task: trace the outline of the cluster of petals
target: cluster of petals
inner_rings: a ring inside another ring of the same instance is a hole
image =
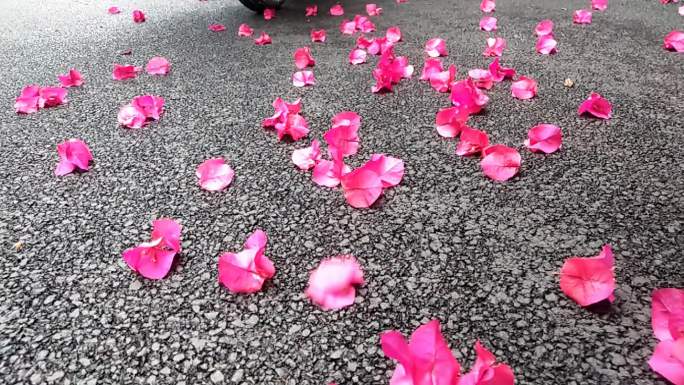
[[[478,113],[489,102],[489,97],[484,92],[477,88],[471,79],[466,79],[453,83],[451,86],[451,94],[450,98],[453,105],[465,111],[470,115]]]
[[[520,76],[518,79],[511,84],[511,90],[512,96],[518,99],[526,100],[533,98],[537,95],[538,88],[537,83],[534,79],[528,78],[524,76]]]
[[[448,69],[444,71],[434,72],[430,74],[429,81],[432,88],[441,93],[445,93],[450,91],[452,83],[454,82],[456,75],[456,68],[454,65],[450,65]]]
[[[591,24],[592,20],[592,12],[588,10],[582,9],[574,11],[573,16],[573,23],[578,24]]]
[[[23,88],[20,95],[15,100],[14,108],[17,113],[28,114],[36,112],[40,109],[57,106],[67,102],[67,96],[68,92],[66,88],[60,87],[43,87],[36,85],[28,85]]]
[[[168,274],[173,263],[175,255],[181,251],[180,234],[181,236],[181,225],[175,221],[170,219],[160,219],[153,222],[153,229],[150,237],[150,241],[143,243],[133,248],[129,248],[122,253],[122,257],[128,266],[139,274],[146,278],[153,279],[162,279]]]
[[[371,3],[367,4],[366,4],[365,8],[368,15],[369,16],[380,16],[382,13],[383,9],[377,6],[377,4]]]
[[[245,37],[250,37],[253,35],[254,31],[248,24],[245,23],[241,23],[238,29],[238,36]]]
[[[663,46],[667,50],[679,52],[684,52],[684,31],[674,30],[665,36]]]
[[[215,32],[221,32],[226,30],[226,29],[225,25],[221,24],[210,24],[208,27],[209,30]]]
[[[131,65],[123,65],[115,63],[112,73],[112,78],[115,80],[122,80],[131,79],[137,77],[137,74],[142,71],[142,68],[137,66]]]
[[[480,10],[485,13],[489,13],[494,12],[496,7],[495,0],[482,0],[480,4]]]
[[[501,182],[506,181],[516,175],[519,171],[521,163],[521,157],[518,151],[514,148],[499,144],[488,146],[482,149],[482,158],[480,162],[481,169],[486,176],[493,180]]]
[[[273,105],[275,111],[272,117],[264,119],[262,126],[265,128],[273,128],[277,131],[278,141],[282,140],[285,136],[289,136],[295,141],[307,136],[309,131],[307,122],[301,114],[301,104],[299,99],[292,103],[288,103],[280,98],[275,98]]]
[[[310,35],[312,43],[313,42],[325,42],[326,38],[326,31],[325,29],[321,29],[319,30],[311,30]]]
[[[610,119],[612,115],[612,104],[598,93],[592,92],[588,98],[579,105],[578,110],[578,115],[589,114],[595,117],[602,119]]]
[[[88,171],[90,162],[93,158],[92,154],[86,143],[79,139],[70,139],[57,145],[57,152],[59,157],[59,161],[53,173],[57,176],[62,176],[70,173],[75,170]]]
[[[347,35],[352,35],[357,32],[366,33],[374,32],[376,29],[376,27],[372,21],[366,16],[356,15],[353,20],[343,20],[340,24],[340,33]]]
[[[411,78],[414,70],[413,66],[408,64],[408,58],[404,56],[394,57],[393,49],[389,48],[383,53],[376,67],[373,71],[372,74],[376,82],[371,88],[372,92],[377,93],[383,91],[391,92],[393,89],[393,85],[398,84],[400,80],[404,78],[407,79]]]
[[[363,272],[358,262],[354,256],[350,255],[342,255],[325,259],[321,261],[317,268],[311,272],[305,294],[312,302],[325,310],[338,310],[353,304],[356,296],[356,286],[363,285],[364,281]]]
[[[144,13],[142,11],[138,10],[134,10],[132,14],[133,20],[136,23],[141,23],[146,21],[146,17]]]
[[[524,144],[531,152],[542,152],[548,154],[555,152],[561,147],[562,141],[562,136],[561,129],[557,126],[550,124],[540,124],[533,127],[528,131],[528,139],[525,140]]]
[[[648,363],[652,369],[675,385],[684,385],[684,289],[670,288],[662,288],[654,291],[652,295],[652,309],[651,314],[652,328],[655,336],[659,341]]]
[[[266,32],[262,31],[259,37],[258,37],[254,40],[254,44],[262,46],[264,45],[268,45],[272,43],[272,39],[271,38]]]
[[[448,52],[446,47],[446,43],[443,39],[439,38],[432,38],[427,41],[425,45],[425,52],[428,56],[433,57],[447,56]]]
[[[505,39],[498,37],[491,37],[486,39],[486,47],[483,53],[484,56],[493,57],[498,57],[502,56],[503,52],[507,46]]]
[[[62,87],[75,87],[80,86],[84,83],[83,78],[80,72],[72,68],[67,74],[63,75],[58,75],[58,79]]]
[[[264,20],[270,20],[276,17],[276,12],[274,8],[265,8],[263,12],[263,16]]]
[[[201,188],[208,191],[221,191],[230,185],[234,177],[234,170],[227,164],[223,158],[214,158],[206,160],[199,165],[196,170],[196,175]]]
[[[605,11],[608,7],[608,0],[591,0],[592,9],[600,11]]]
[[[572,257],[565,260],[560,272],[560,287],[563,292],[581,306],[586,307],[607,300],[611,302],[614,300],[615,281],[614,268],[614,258],[612,249],[610,245],[604,245],[599,255],[592,257]]]
[[[318,9],[317,5],[307,5],[305,9],[305,16],[308,17],[317,16]]]
[[[329,14],[333,16],[340,16],[344,15],[344,8],[339,4],[334,4],[329,10]]]
[[[152,95],[141,95],[133,98],[131,102],[120,109],[117,118],[119,124],[129,128],[140,128],[144,126],[150,121],[155,120],[159,120],[162,113],[165,101],[163,98]]]
[[[243,250],[237,253],[227,252],[220,255],[218,262],[218,281],[233,293],[254,293],[261,290],[265,281],[271,278],[275,275],[275,268],[272,262],[268,257],[264,255],[267,242],[267,234],[258,228],[254,233],[250,235],[243,245]]]
[[[481,30],[488,31],[486,32],[496,31],[497,29],[497,20],[495,17],[489,16],[483,16],[480,21],[479,25]]]

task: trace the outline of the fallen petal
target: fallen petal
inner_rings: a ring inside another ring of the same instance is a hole
[[[356,65],[360,64],[365,63],[367,58],[367,52],[361,49],[354,49],[350,52],[349,56],[349,60],[350,64]]]
[[[573,23],[578,24],[590,24],[592,21],[592,12],[588,10],[581,9],[579,10],[574,11],[573,16]]]
[[[519,153],[516,149],[499,144],[486,147],[481,151],[483,156],[480,165],[485,175],[496,181],[507,181],[518,173],[521,162],[521,157]]]
[[[583,102],[582,102],[578,108],[578,115],[581,115],[587,113],[601,119],[610,119],[612,115],[612,104],[598,93],[592,92],[588,98]]]
[[[447,56],[448,54],[445,41],[440,38],[434,38],[427,41],[425,45],[425,51],[428,56],[433,57]]]
[[[247,24],[243,23],[242,25],[241,23],[238,29],[238,36],[245,37],[251,37],[253,34],[254,30]]]
[[[170,69],[170,64],[168,60],[162,57],[154,57],[149,60],[146,66],[146,72],[151,75],[167,75]]]
[[[487,16],[483,16],[480,21],[479,25],[481,30],[483,30],[489,32],[497,30],[497,20],[495,17]]]
[[[64,75],[58,75],[58,79],[60,83],[63,87],[72,87],[81,86],[83,83],[82,75],[75,69],[70,69],[68,74]]]
[[[555,152],[561,147],[562,139],[561,129],[557,126],[549,124],[541,124],[531,128],[528,132],[528,139],[524,142],[525,146],[533,152],[542,152],[548,154]]]
[[[321,29],[319,30],[312,30],[310,34],[311,40],[313,42],[325,42],[326,38],[326,31],[325,29]]]
[[[209,191],[221,191],[230,185],[234,177],[234,170],[227,164],[223,158],[214,158],[212,159],[207,159],[198,166],[196,171],[196,175],[199,180],[199,184],[202,189]]]
[[[311,272],[305,294],[311,301],[325,310],[337,310],[352,305],[354,302],[356,292],[355,287],[364,284],[363,273],[359,264],[355,257],[351,255],[342,255],[323,260],[315,270]]]
[[[605,245],[599,255],[592,257],[583,258],[579,257],[574,257],[566,259],[560,273],[560,286],[562,291],[581,306],[585,307],[602,301],[607,299],[612,301],[615,288],[614,261],[612,249],[610,245]]]
[[[483,131],[464,126],[461,129],[459,142],[456,149],[456,154],[460,156],[467,156],[479,153],[489,145],[488,135]]]
[[[511,92],[513,97],[524,100],[531,99],[537,95],[537,82],[530,78],[524,76],[520,76],[520,78],[516,81],[511,84]]]
[[[299,149],[294,150],[292,154],[292,162],[301,170],[308,170],[316,166],[321,159],[320,142],[315,139],[311,141],[311,146]]]
[[[112,74],[112,78],[115,80],[123,80],[128,79],[135,78],[142,69],[143,68],[132,65],[126,65],[114,64],[114,68]]]
[[[208,26],[208,28],[210,31],[217,32],[225,31],[226,29],[225,25],[221,24],[212,24]]]
[[[59,158],[59,162],[54,172],[56,176],[60,176],[68,174],[72,172],[76,169],[83,171],[88,171],[90,162],[93,158],[92,154],[86,143],[79,139],[70,139],[57,145],[57,151]]]
[[[316,81],[315,80],[314,73],[311,71],[297,71],[292,76],[292,82],[295,87],[299,87],[310,86],[315,85]]]

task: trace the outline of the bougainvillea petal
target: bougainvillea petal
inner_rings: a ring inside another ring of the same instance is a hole
[[[73,68],[69,70],[68,74],[62,75],[58,75],[58,79],[60,83],[63,87],[75,87],[83,85],[83,80],[82,76],[79,71]]]
[[[652,295],[651,310],[651,315],[652,327],[655,337],[661,341],[669,341],[678,339],[684,337],[684,335],[673,334],[670,325],[676,321],[684,318],[684,289],[670,288],[661,288],[654,291]]]
[[[496,57],[489,66],[489,70],[492,76],[492,79],[496,82],[500,82],[507,78],[512,79],[516,73],[515,69],[500,66],[499,59],[500,58]]]
[[[473,83],[477,88],[486,89],[491,89],[494,82],[492,74],[489,70],[481,69],[472,69],[467,72],[469,77],[473,82]]]
[[[161,57],[152,57],[148,62],[146,66],[146,72],[151,75],[167,75],[170,69],[170,65],[169,61],[165,58]]]
[[[326,38],[326,31],[325,29],[321,29],[319,30],[312,30],[310,34],[311,40],[313,42],[325,42]]]
[[[684,52],[684,31],[674,30],[665,36],[664,41],[663,47],[668,50],[672,50],[678,52]]]
[[[466,126],[469,116],[466,111],[462,110],[457,107],[452,107],[448,108],[442,109],[437,113],[435,123],[438,134],[443,137],[448,138],[452,138],[458,136],[460,133],[462,128]]]
[[[361,49],[354,49],[350,52],[349,56],[349,60],[350,64],[356,65],[361,64],[366,62],[367,56],[367,52]]]
[[[133,16],[133,21],[136,23],[141,23],[146,21],[146,17],[144,13],[142,11],[138,10],[134,10],[132,14]]]
[[[341,4],[334,4],[329,10],[330,15],[335,16],[340,16],[344,15],[344,10]]]
[[[543,35],[538,38],[536,45],[536,51],[541,54],[547,55],[552,54],[557,52],[557,42],[552,34],[546,34],[548,35]]]
[[[573,257],[566,259],[560,273],[560,286],[562,291],[581,306],[588,306],[602,301],[607,299],[612,301],[613,293],[615,289],[614,260],[612,249],[610,245],[605,245],[599,255],[585,258],[579,257]]]
[[[92,154],[86,143],[79,139],[70,139],[57,145],[57,152],[59,156],[59,162],[54,172],[56,176],[61,176],[72,172],[76,169],[83,171],[88,171],[90,162],[93,158]]]
[[[112,78],[115,80],[123,80],[128,79],[135,78],[142,69],[143,68],[132,65],[126,65],[114,64],[114,68],[112,74]]]
[[[426,42],[425,47],[425,52],[428,56],[433,57],[447,56],[448,52],[446,47],[446,43],[443,39],[439,38],[432,38]]]
[[[403,178],[405,169],[403,160],[383,154],[373,154],[368,162],[367,162],[361,167],[374,171],[380,178],[383,188],[390,188],[399,184]]]
[[[350,255],[342,255],[323,260],[315,270],[311,272],[305,294],[312,302],[325,310],[337,310],[352,305],[354,302],[356,291],[355,286],[364,284],[363,274],[360,265],[354,256]]]
[[[379,16],[383,13],[382,12],[383,9],[379,7],[375,4],[373,3],[369,3],[371,4],[366,4],[365,8],[368,15],[371,16]]]
[[[592,9],[600,11],[605,11],[608,7],[608,0],[591,0]]]
[[[581,115],[587,113],[595,117],[603,119],[610,119],[612,115],[612,104],[598,93],[592,92],[588,98],[579,105],[578,110],[578,115]]]
[[[107,9],[107,12],[112,15],[119,14],[121,12],[118,6],[112,6]]]
[[[528,78],[524,76],[520,76],[519,79],[511,84],[511,90],[512,96],[518,99],[526,100],[533,98],[537,95],[537,83],[534,79]]]
[[[402,34],[400,28],[396,26],[387,29],[385,36],[388,42],[392,43],[396,43],[402,40]]]
[[[487,16],[483,16],[480,21],[479,25],[481,30],[483,30],[489,32],[497,30],[497,20],[495,17]]]
[[[656,347],[652,356],[648,362],[650,367],[656,372],[668,380],[674,385],[684,385],[684,337],[676,341],[661,341]]]
[[[483,131],[464,126],[461,129],[459,142],[456,149],[456,154],[460,156],[467,156],[479,153],[486,147],[489,145],[488,135]]]
[[[498,37],[491,37],[486,39],[486,47],[483,53],[484,56],[493,57],[495,56],[498,57],[502,56],[503,52],[507,46],[505,39]]]
[[[238,36],[245,37],[251,37],[253,34],[254,30],[247,24],[243,23],[242,25],[241,23],[238,29]]]
[[[249,236],[243,246],[243,250],[237,253],[228,252],[221,255],[218,262],[218,281],[232,292],[237,293],[254,293],[261,290],[265,281],[271,278],[275,275],[275,268],[271,260],[264,255],[267,239],[266,234],[261,230],[257,229],[253,234]]]
[[[546,19],[541,21],[540,21],[535,28],[535,34],[538,36],[542,36],[550,34],[554,33],[553,32],[554,24],[552,20]]]
[[[422,73],[419,80],[425,80],[429,81],[433,75],[444,71],[441,59],[437,58],[429,58],[424,60],[425,62]]]
[[[290,136],[294,142],[308,135],[309,131],[308,127],[308,123],[302,115],[298,114],[288,114],[285,120],[275,124],[275,127],[279,141],[283,139],[286,136]]]
[[[262,46],[264,45],[268,45],[272,43],[272,39],[271,38],[267,33],[262,31],[259,37],[254,40],[255,44],[258,45]]]
[[[305,9],[305,16],[308,17],[317,16],[317,13],[318,9],[317,5],[307,5]]]
[[[181,251],[180,245],[181,225],[174,221],[169,219],[160,219],[153,222],[153,230],[151,234],[152,240],[141,244],[136,247],[125,250],[122,254],[122,257],[129,267],[144,277],[151,279],[163,279],[168,273],[173,263],[175,255]]]
[[[335,187],[340,184],[340,180],[344,174],[350,171],[349,167],[345,165],[342,161],[334,161],[322,159],[314,167],[312,175],[312,179],[317,185],[327,187]]]
[[[492,353],[482,346],[481,342],[476,340],[475,348],[477,359],[470,372],[463,375],[459,380],[458,385],[513,385],[515,381],[514,375],[512,369],[506,364],[496,362],[496,358]]]
[[[455,79],[456,73],[456,67],[451,64],[447,71],[444,71],[431,74],[430,79],[430,84],[432,88],[439,92],[445,93],[450,91],[450,88],[453,83]]]
[[[28,85],[23,88],[21,94],[15,100],[14,106],[16,113],[28,114],[32,113],[37,112],[39,108],[40,90],[40,86],[36,85]]]
[[[495,9],[496,5],[494,0],[482,0],[480,4],[480,10],[485,13],[490,13],[495,11]]]
[[[43,108],[52,107],[61,105],[67,102],[67,89],[62,87],[40,87],[39,92],[38,107]]]
[[[353,207],[358,208],[368,208],[382,195],[383,189],[382,181],[379,174],[365,165],[342,176],[341,183],[347,203]]]
[[[467,79],[456,82],[451,85],[451,101],[454,106],[458,107],[470,115],[478,113],[489,101],[489,97],[476,87],[475,86],[471,79]]]
[[[270,20],[276,17],[276,10],[273,8],[265,8],[263,12],[263,16],[264,20]]]
[[[208,26],[208,28],[210,31],[217,32],[225,31],[226,29],[225,25],[221,24],[212,24]]]
[[[557,126],[549,124],[540,124],[533,127],[528,131],[528,139],[524,142],[525,146],[533,152],[543,152],[547,154],[553,153],[561,147],[562,139],[561,129]]]
[[[292,161],[299,169],[304,170],[308,170],[316,166],[316,165],[321,159],[321,155],[320,144],[318,140],[314,139],[311,143],[311,146],[299,149],[294,150],[291,157]]]
[[[314,73],[311,71],[296,71],[292,76],[292,82],[295,87],[311,86],[316,84]]]
[[[234,170],[227,164],[223,158],[212,158],[204,161],[197,167],[196,174],[199,184],[202,189],[209,191],[221,191],[230,185],[234,177]]]
[[[579,10],[574,11],[573,16],[573,23],[578,24],[591,24],[592,20],[592,12],[588,10],[581,9]]]
[[[483,156],[480,163],[481,168],[485,175],[493,180],[502,182],[508,180],[517,174],[520,168],[521,162],[521,157],[519,153],[516,149],[498,144],[486,147],[482,151]]]
[[[303,47],[295,50],[294,54],[294,58],[295,66],[299,69],[303,69],[307,67],[313,66],[315,65],[315,61],[311,54],[310,47]]]

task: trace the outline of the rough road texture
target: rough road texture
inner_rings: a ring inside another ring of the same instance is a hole
[[[323,15],[332,2],[319,1],[321,16],[304,23],[304,2],[292,1],[269,23],[232,1],[141,0],[134,3],[148,15],[146,24],[131,23],[132,5],[121,3],[122,15],[107,16],[104,3],[26,0],[1,3],[0,156],[0,382],[11,384],[155,384],[229,383],[240,384],[387,384],[394,364],[379,350],[379,332],[392,328],[406,333],[435,316],[458,359],[468,368],[475,357],[471,346],[478,337],[515,370],[518,384],[630,385],[665,384],[646,365],[655,342],[650,329],[650,292],[656,287],[683,287],[684,205],[682,194],[684,56],[662,50],[662,36],[683,22],[674,9],[654,1],[616,1],[589,26],[571,25],[571,12],[589,2],[501,0],[497,6],[500,33],[510,44],[501,62],[539,81],[540,95],[529,102],[512,99],[508,82],[495,87],[485,114],[472,118],[472,126],[489,132],[494,142],[520,146],[529,128],[543,121],[561,126],[565,137],[562,151],[549,157],[524,152],[521,174],[505,184],[485,179],[476,160],[456,157],[455,142],[439,138],[432,126],[435,112],[450,102],[421,81],[403,81],[392,95],[370,94],[372,64],[350,67],[346,59],[353,40],[338,33],[340,19]],[[337,111],[352,110],[363,116],[361,151],[351,164],[357,166],[375,151],[402,157],[408,166],[405,179],[372,210],[355,210],[345,204],[342,192],[319,188],[289,162],[292,149],[306,145],[282,143],[259,127],[275,97],[301,98],[314,137],[320,137]],[[423,42],[436,35],[445,38],[459,73],[490,63],[481,55],[486,34],[478,30],[479,1],[414,0],[404,5],[379,0],[386,13],[375,20],[380,30],[399,24],[406,40],[396,48],[421,70]],[[596,255],[604,243],[612,244],[616,252],[617,299],[608,314],[591,313],[560,293],[556,272],[568,255]],[[321,312],[302,296],[309,272],[323,257],[343,253],[354,253],[364,266],[367,282],[353,307],[337,312]],[[279,271],[261,294],[234,296],[217,284],[216,262],[220,252],[239,249],[247,235],[258,226],[270,235],[267,252]],[[176,217],[184,225],[181,260],[167,279],[155,282],[136,277],[121,261],[120,251],[146,239],[152,218]],[[83,72],[87,85],[70,91],[68,105],[17,117],[11,102],[25,83],[51,84],[72,65]],[[133,97],[146,92],[166,97],[168,106],[162,120],[138,131],[116,127],[116,111]],[[57,143],[72,136],[86,140],[96,159],[91,172],[59,178],[53,176]],[[310,44],[308,34],[311,27],[328,28],[328,43],[313,45],[318,85],[302,91],[291,87],[293,49]],[[224,193],[205,193],[198,188],[194,168],[207,157],[226,156],[236,171],[236,182]],[[136,81],[111,81],[112,62],[142,65],[155,54],[167,57],[174,64],[169,77],[140,76]],[[600,92],[615,105],[614,118],[605,122],[576,116],[576,107],[592,91]],[[533,28],[542,17],[555,20],[560,53],[549,57],[535,54]],[[273,46],[260,47],[235,35],[242,21],[272,34]],[[344,2],[348,16],[363,12],[364,2]],[[225,33],[211,33],[206,26],[217,21],[228,26]],[[577,82],[573,89],[562,86],[566,77]],[[132,48],[133,56],[118,56],[117,51]]]

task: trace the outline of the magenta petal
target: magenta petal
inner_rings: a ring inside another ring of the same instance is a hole
[[[221,24],[212,24],[208,26],[208,28],[210,31],[217,32],[225,31],[226,29],[225,25]]]
[[[164,250],[156,247],[161,239],[157,239],[149,243],[143,244],[134,248],[125,250],[122,255],[123,258],[130,268],[146,278],[153,279],[162,279],[169,273],[176,252],[172,250]]]
[[[330,15],[335,16],[341,16],[344,14],[344,10],[342,6],[343,5],[337,4],[333,6],[329,9],[329,11]]]
[[[228,288],[231,292],[240,293],[252,293],[260,291],[266,279],[272,278],[275,274],[275,269],[272,262],[264,254],[267,241],[267,236],[262,230],[256,230],[247,240],[244,245],[244,250],[238,253],[225,253],[220,256],[218,264],[219,278],[219,282]]]
[[[648,362],[650,367],[656,372],[668,380],[675,385],[684,385],[684,337],[676,341],[661,341],[656,347],[652,356]]]
[[[310,34],[311,40],[313,42],[325,42],[326,40],[326,31],[325,29],[321,29],[319,30],[312,30]]]
[[[154,57],[149,60],[146,66],[146,72],[151,75],[167,75],[170,69],[170,64],[168,60],[162,57]]]
[[[494,56],[498,57],[502,56],[504,50],[506,49],[507,45],[506,41],[500,37],[493,38],[495,37],[491,37],[486,39],[486,48],[482,55],[487,56],[494,57]]]
[[[574,11],[573,16],[573,23],[578,24],[590,24],[592,21],[592,12],[588,10],[581,9],[579,10]]]
[[[608,5],[608,0],[591,0],[592,8],[592,9],[601,11],[605,11],[607,9]]]
[[[312,175],[312,180],[318,185],[326,187],[335,187],[340,184],[340,180],[343,174],[349,172],[349,167],[340,161],[336,162],[328,160],[322,159],[315,166]]]
[[[320,145],[318,140],[314,139],[311,143],[311,146],[299,149],[294,150],[292,154],[292,161],[299,169],[304,170],[308,170],[314,167],[321,160],[321,156]]]
[[[303,69],[307,67],[313,66],[315,65],[315,61],[311,55],[310,47],[303,47],[295,50],[294,57],[295,66],[299,69]]]
[[[614,260],[611,245],[605,245],[598,256],[585,258],[575,257],[566,259],[560,273],[560,286],[562,291],[581,306],[587,306],[611,298],[615,289]]]
[[[285,121],[281,122],[275,124],[275,127],[279,141],[283,139],[286,136],[290,136],[292,140],[296,141],[308,135],[309,131],[308,127],[308,123],[302,115],[290,113],[286,115]]]
[[[663,47],[668,50],[672,50],[678,52],[684,52],[684,32],[677,30],[673,30],[665,36],[664,40]]]
[[[292,82],[295,87],[301,87],[314,85],[316,84],[314,73],[311,71],[297,71],[292,76]]]
[[[464,126],[461,130],[460,139],[456,149],[456,155],[463,156],[473,155],[482,151],[489,143],[488,136],[485,132]]]
[[[87,171],[89,168],[89,163],[93,158],[89,148],[84,142],[78,139],[71,139],[61,143],[57,147],[57,151],[60,158],[60,161],[55,171],[55,175],[60,176],[70,173],[77,168],[83,171]]]
[[[67,102],[67,89],[62,87],[41,87],[39,91],[38,105],[40,108],[44,108],[57,106]]]
[[[533,79],[522,76],[519,79],[511,84],[511,92],[513,97],[524,100],[531,99],[537,95],[537,82]]]
[[[374,4],[370,3],[372,4],[366,4],[366,11],[369,16],[377,16],[381,15],[383,9]]]
[[[242,25],[241,23],[238,29],[238,36],[245,37],[250,37],[252,36],[254,31],[253,30],[248,24],[243,23]]]
[[[272,8],[265,8],[263,12],[263,16],[264,20],[270,20],[276,17],[276,10]]]
[[[347,203],[356,208],[368,208],[382,195],[383,189],[383,184],[379,174],[365,165],[344,175],[341,179],[341,183]]]
[[[389,27],[386,32],[385,36],[388,42],[393,43],[394,43],[398,42],[402,40],[402,34],[400,29],[397,25],[393,27]]]
[[[265,32],[261,32],[260,36],[254,40],[254,43],[259,46],[268,45],[272,43],[272,40],[270,36]]]
[[[234,176],[234,170],[227,164],[223,158],[214,158],[203,161],[197,168],[196,173],[199,180],[199,183],[202,188],[208,191],[220,191],[230,185]]]
[[[515,69],[511,68],[503,67],[499,64],[499,59],[500,58],[496,57],[489,66],[489,70],[492,76],[492,80],[496,82],[500,82],[507,78],[513,78],[516,73]]]
[[[537,24],[537,25],[535,29],[535,34],[538,36],[542,36],[552,34],[554,26],[554,24],[552,20],[546,19],[541,21]]]
[[[581,115],[585,113],[589,113],[595,117],[603,119],[610,119],[612,114],[612,106],[610,102],[604,98],[598,93],[592,92],[588,99],[587,99],[579,106],[578,111],[578,115]]]
[[[380,178],[383,188],[388,188],[393,187],[399,184],[403,178],[405,169],[403,160],[383,154],[373,154],[368,162],[362,166],[375,172]]]
[[[443,72],[443,66],[440,58],[430,58],[426,59],[420,79],[421,80],[425,80],[429,81],[433,75]]]
[[[497,20],[495,17],[487,16],[483,16],[479,23],[480,29],[489,32],[497,30]]]
[[[557,51],[556,46],[557,48],[557,42],[554,38],[553,34],[548,34],[539,37],[535,48],[538,53],[546,55],[556,53]]]
[[[317,16],[317,13],[318,9],[317,5],[307,5],[305,11],[305,15],[306,17]]]
[[[27,114],[37,112],[39,108],[40,90],[40,86],[34,85],[28,85],[23,88],[20,96],[16,98],[14,107],[17,113],[22,113]]]
[[[449,108],[441,109],[437,114],[435,123],[438,134],[443,137],[448,138],[452,138],[458,136],[468,120],[469,116],[466,112],[456,107],[451,107]]]
[[[468,113],[469,115],[478,113],[489,101],[489,97],[476,87],[475,86],[471,79],[457,81],[451,85],[451,100],[453,105]]]
[[[120,13],[120,9],[116,6],[112,6],[107,9],[107,12],[112,15],[118,14]]]
[[[434,38],[427,41],[425,45],[425,52],[431,57],[447,56],[448,54],[445,41],[440,38]]]
[[[480,6],[480,10],[485,13],[489,13],[494,12],[496,7],[495,0],[482,0]]]
[[[364,284],[363,273],[359,264],[353,255],[344,255],[323,260],[315,270],[311,273],[305,293],[311,301],[325,310],[335,310],[343,308],[353,304],[355,297],[355,286]]]
[[[505,181],[511,178],[517,174],[519,170],[521,162],[521,157],[519,153],[516,149],[502,145],[495,145],[484,148],[482,152],[483,157],[480,163],[482,169],[486,176],[496,181]]]
[[[553,153],[561,147],[562,139],[561,129],[555,125],[547,124],[541,124],[531,128],[528,132],[528,138],[525,142],[525,146],[533,152],[543,152],[547,154]]]
[[[122,80],[134,78],[138,75],[136,74],[141,71],[142,68],[131,65],[126,65],[114,64],[114,68],[112,74],[112,78],[115,80]]]
[[[167,249],[170,249],[176,252],[180,252],[181,250],[180,238],[182,229],[182,226],[174,220],[164,218],[153,221],[153,229],[151,233],[151,238],[154,239],[161,238],[162,240],[161,246]]]
[[[490,70],[480,69],[472,69],[467,72],[469,77],[473,82],[473,84],[478,88],[490,90],[493,86],[494,80]]]
[[[58,79],[63,87],[72,87],[81,86],[83,83],[82,75],[75,69],[70,69],[68,74],[64,75],[58,75]]]
[[[652,327],[655,337],[662,341],[669,341],[684,337],[684,335],[677,335],[673,334],[670,326],[684,317],[684,289],[670,288],[662,288],[654,291],[652,295],[651,314]]]
[[[367,55],[366,51],[365,51],[361,49],[354,49],[350,52],[349,56],[349,60],[350,64],[355,65],[361,64],[366,62]]]
[[[146,21],[146,17],[144,13],[142,11],[138,10],[134,10],[132,14],[133,18],[133,21],[136,23],[141,23]]]
[[[415,330],[410,338],[409,347],[412,356],[413,368],[412,367],[414,381],[423,384],[455,384],[460,376],[460,366],[458,362],[454,357],[443,336],[440,329],[440,325],[438,320],[433,320]]]

